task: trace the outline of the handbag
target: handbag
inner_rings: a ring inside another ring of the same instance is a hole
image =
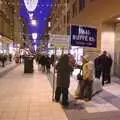
[[[78,75],[77,76],[77,80],[83,80],[82,70],[80,68],[80,71]]]

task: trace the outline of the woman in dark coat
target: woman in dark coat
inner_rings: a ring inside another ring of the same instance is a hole
[[[68,90],[70,82],[70,75],[73,70],[72,66],[69,62],[69,58],[68,55],[62,55],[56,67],[57,71],[57,85],[55,93],[55,99],[57,103],[60,99],[61,93],[62,95],[62,103],[64,106],[68,105]]]
[[[100,56],[96,57],[94,61],[95,67],[95,78],[96,78],[100,79],[101,73],[101,65]]]

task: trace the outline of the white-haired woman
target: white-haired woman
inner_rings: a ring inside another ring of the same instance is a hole
[[[85,55],[84,57],[83,55],[83,79],[80,92],[81,96],[81,98],[86,100],[87,101],[91,100],[92,94],[92,88],[94,73],[94,66],[93,62],[89,60],[89,56]]]

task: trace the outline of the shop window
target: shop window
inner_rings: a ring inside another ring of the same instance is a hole
[[[77,1],[74,2],[72,7],[73,11],[72,14],[73,12],[73,17],[77,15]]]
[[[68,11],[67,14],[67,25],[69,23],[70,19],[70,11]]]
[[[80,11],[84,9],[85,5],[85,0],[79,0],[80,4],[79,2],[79,9]]]
[[[66,24],[66,16],[64,16],[64,24]]]

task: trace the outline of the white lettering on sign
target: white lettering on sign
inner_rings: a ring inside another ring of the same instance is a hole
[[[89,41],[95,42],[93,41],[95,41],[94,37],[89,37]]]
[[[84,35],[82,34],[89,35],[90,35],[90,31],[88,30],[82,29],[84,28],[79,27],[79,34],[80,34]]]
[[[86,35],[73,35],[72,38],[73,40],[82,41],[89,41],[94,42],[95,40],[95,38],[94,37],[90,37]]]

